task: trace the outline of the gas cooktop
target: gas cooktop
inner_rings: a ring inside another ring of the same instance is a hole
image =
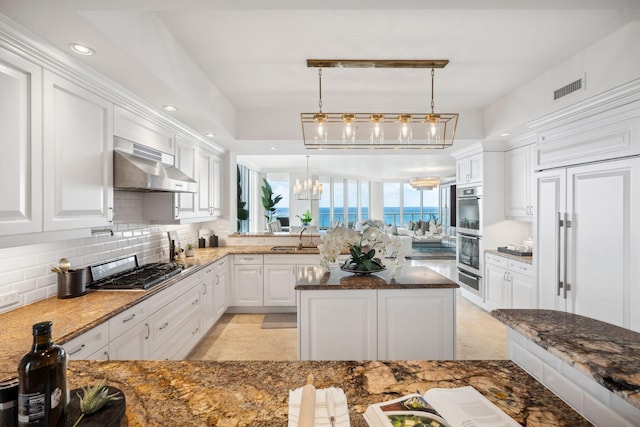
[[[127,257],[90,267],[92,278],[92,282],[86,287],[95,290],[146,290],[176,275],[180,274],[184,267],[183,265],[175,263],[151,263],[140,266],[139,267],[136,254]]]

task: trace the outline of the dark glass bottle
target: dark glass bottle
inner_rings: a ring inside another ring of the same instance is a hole
[[[66,379],[67,357],[65,350],[61,346],[54,345],[51,332],[53,322],[48,321],[33,324],[33,345],[31,351],[22,358],[18,366],[19,381],[18,404],[18,426],[58,427],[66,425],[67,406],[69,399],[69,392]]]

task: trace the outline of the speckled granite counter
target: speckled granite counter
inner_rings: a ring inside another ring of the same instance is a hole
[[[71,389],[105,378],[108,384],[117,387],[125,393],[127,404],[127,419],[123,424],[131,427],[169,425],[192,426],[287,426],[288,391],[304,385],[307,374],[314,373],[317,388],[333,386],[342,388],[347,396],[352,427],[366,427],[362,414],[369,404],[436,387],[454,387],[471,385],[523,426],[573,427],[590,426],[588,422],[515,364],[508,361],[457,361],[339,362],[221,362],[195,361],[169,362],[135,361],[116,362],[74,361],[69,363],[69,380]]]
[[[517,261],[519,261],[525,263],[532,264],[533,262],[533,257],[531,256],[522,256],[514,255],[496,250],[485,250],[485,253],[489,253],[494,255],[503,257]]]
[[[640,333],[582,316],[553,310],[517,310],[502,309],[493,311],[492,315],[523,336],[552,354],[616,395],[624,399],[637,408],[640,408]]]
[[[301,271],[296,282],[296,290],[318,290],[325,289],[329,290],[344,289],[416,289],[439,288],[459,288],[458,284],[429,268],[405,265],[397,278],[391,279],[389,270],[367,275],[358,275],[343,271],[336,267],[331,268],[329,272],[324,272],[321,268],[307,267]]]
[[[224,247],[196,249],[195,256],[185,258],[184,263],[190,266],[178,276],[146,291],[93,291],[79,297],[68,299],[49,298],[8,312],[0,315],[0,328],[2,339],[0,346],[0,360],[7,363],[0,363],[0,377],[13,374],[21,357],[30,348],[32,339],[31,331],[33,323],[50,319],[53,323],[53,338],[56,343],[63,344],[155,294],[193,273],[197,272],[203,266],[231,254],[274,253],[269,246],[228,246]],[[289,253],[301,253],[293,251]]]

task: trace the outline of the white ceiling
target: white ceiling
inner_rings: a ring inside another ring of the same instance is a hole
[[[172,115],[199,133],[216,132],[215,143],[237,153],[241,158],[262,169],[302,168],[305,154],[311,154],[310,168],[315,172],[379,178],[403,178],[423,174],[450,176],[455,174],[453,159],[445,152],[368,151],[304,151],[298,113],[318,110],[318,69],[305,67],[307,58],[410,59],[450,59],[445,69],[436,71],[435,100],[438,111],[461,113],[455,148],[492,136],[482,133],[482,109],[639,16],[640,0],[450,0],[443,2],[424,0],[325,0],[319,3],[297,0],[109,0],[1,0],[0,12],[65,51],[69,42],[80,42],[95,48],[96,56],[77,58],[156,107],[171,103],[179,109]],[[430,106],[430,70],[366,69],[323,69],[323,111],[427,111]]]

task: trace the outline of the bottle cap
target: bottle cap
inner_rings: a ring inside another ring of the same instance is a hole
[[[33,335],[36,336],[48,334],[51,332],[52,326],[52,322],[50,321],[46,321],[44,322],[40,322],[33,325]]]

